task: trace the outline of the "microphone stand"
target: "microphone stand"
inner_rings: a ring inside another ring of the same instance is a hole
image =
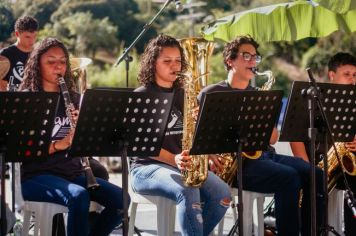
[[[134,40],[129,47],[125,48],[124,51],[115,62],[114,67],[118,66],[124,59],[126,63],[125,71],[126,69],[126,87],[128,87],[129,67],[129,63],[133,60],[131,56],[129,56],[129,53],[130,51],[137,43],[142,37],[150,28],[155,20],[156,20],[158,16],[160,16],[163,11],[173,0],[167,0],[157,14],[151,19],[149,23],[145,24],[143,28],[139,34]]]
[[[327,136],[325,139],[326,142],[328,137],[330,141],[331,141],[340,167],[342,166],[340,158],[335,145],[335,141],[332,135],[331,129],[324,110],[320,95],[320,91],[318,90],[316,82],[311,72],[310,68],[306,68],[309,76],[310,87],[306,90],[302,91],[302,95],[308,96],[308,107],[310,115],[310,127],[308,131],[308,134],[310,142],[310,156],[312,168],[311,169],[311,201],[312,215],[311,219],[312,223],[311,228],[311,235],[316,236],[316,194],[315,161],[315,152],[316,130],[314,126],[314,116],[315,102],[319,110],[322,118],[323,124],[325,124]],[[356,206],[356,201],[353,196],[352,192],[349,186],[344,169],[340,168],[343,176],[345,187],[347,195],[347,200],[352,211],[353,211]],[[339,235],[332,227],[328,226],[328,222],[324,222],[324,226],[323,230],[328,230],[335,234],[335,235]],[[328,187],[324,186],[325,194],[324,198],[328,198],[327,194],[328,194],[327,188]],[[326,163],[327,166],[327,161],[325,161],[326,155],[324,155],[324,168]],[[321,232],[323,236],[327,232]],[[323,184],[327,186],[327,181]],[[327,210],[323,213],[327,215]],[[324,207],[327,208],[327,205]],[[327,220],[327,216],[325,219]]]

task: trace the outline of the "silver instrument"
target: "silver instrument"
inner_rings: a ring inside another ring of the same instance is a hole
[[[58,82],[64,99],[65,105],[65,110],[66,114],[69,119],[71,128],[75,128],[76,124],[74,120],[72,118],[71,112],[75,109],[70,97],[70,95],[67,86],[63,77],[59,75],[58,80]],[[87,181],[87,189],[92,190],[96,189],[100,186],[96,181],[96,179],[91,169],[88,157],[81,157],[81,161],[84,168],[85,173]]]

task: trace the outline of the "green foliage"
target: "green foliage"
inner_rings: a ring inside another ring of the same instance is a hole
[[[117,32],[117,28],[110,23],[107,17],[100,19],[92,19],[92,13],[88,12],[84,13],[79,11],[78,13],[63,19],[61,22],[69,32],[69,38],[74,38],[74,46],[73,44],[70,46],[74,47],[75,51],[81,54],[88,54],[93,58],[98,48],[106,48],[115,47],[112,45],[117,45],[117,40],[115,36]]]
[[[115,36],[117,32],[117,28],[109,21],[107,17],[100,19],[93,19],[91,12],[82,13],[84,12],[78,12],[68,17],[64,18],[59,21],[54,23],[54,25],[49,24],[45,26],[45,29],[41,32],[41,36],[48,36],[52,35],[62,39],[71,50],[76,54],[82,55],[86,55],[94,58],[97,51],[100,48],[109,50],[112,46],[111,51],[118,43],[117,39]]]
[[[223,60],[222,52],[221,52],[214,50],[215,53],[209,59],[209,63],[210,67],[209,70],[210,72],[208,84],[216,83],[227,78],[227,72],[224,67]]]
[[[88,68],[88,74],[90,75],[88,79],[90,88],[103,87],[127,87],[126,84],[126,73],[123,67],[121,66],[117,67],[119,68],[113,67],[112,66],[112,65],[107,64],[103,67],[93,66]],[[133,88],[138,87],[137,75],[136,70],[137,72],[137,68],[132,68],[129,73],[129,77],[128,86],[129,87]]]
[[[36,18],[39,24],[40,28],[44,27],[45,24],[49,22],[52,14],[58,7],[60,3],[59,1],[45,0],[39,0],[35,1],[30,1],[31,3],[26,7],[21,15],[28,15],[32,16]]]
[[[6,3],[0,2],[0,41],[4,41],[10,37],[13,30],[13,25],[15,20],[10,8],[8,7]]]
[[[136,14],[140,13],[137,5],[135,1],[129,0],[95,0],[87,1],[67,0],[60,6],[56,12],[52,15],[51,20],[54,22],[60,21],[62,18],[66,18],[76,13],[81,12],[91,12],[94,19],[102,19],[107,17],[110,22],[119,29],[114,36],[120,41],[124,41],[126,43],[126,47],[136,37],[143,27],[145,23],[136,19]],[[141,52],[143,50],[144,42],[149,39],[144,37],[136,46]]]
[[[17,0],[0,0],[0,38],[2,42],[9,41],[15,19],[24,14],[28,14],[37,18],[40,23],[39,39],[49,36],[55,36],[64,42],[75,56],[84,56],[94,58],[94,63],[88,67],[88,75],[90,82],[93,86],[105,86],[126,87],[124,62],[115,68],[111,66],[117,57],[119,44],[126,48],[130,44],[164,4],[148,0]],[[306,39],[294,42],[261,43],[259,50],[264,59],[259,67],[261,71],[268,69],[274,72],[276,79],[275,88],[280,88],[287,92],[292,80],[301,79],[294,74],[305,74],[304,68],[308,66],[312,68],[313,72],[319,76],[324,77],[328,57],[338,51],[347,51],[356,54],[356,33],[348,34],[337,32],[328,37],[316,39]],[[222,1],[206,0],[207,5],[199,7],[190,7],[181,13],[177,13],[172,3],[167,7],[134,47],[134,61],[130,63],[129,86],[134,88],[138,85],[136,81],[139,61],[139,57],[148,41],[159,33],[163,33],[179,38],[192,36],[199,37],[199,29],[208,22],[230,14],[260,6],[265,6],[282,2],[287,0],[228,0]],[[222,52],[223,44],[217,42],[214,51],[214,55],[209,58],[210,72],[209,83],[214,83],[226,78],[226,73],[222,60]],[[190,14],[203,13],[203,16],[197,18],[177,19],[177,17]],[[195,3],[201,0],[182,0],[182,3]],[[261,86],[265,79],[257,79],[257,85]],[[289,68],[293,68],[295,73],[289,73]]]
[[[111,66],[113,65],[106,64],[102,67],[94,66],[89,66],[88,69],[89,78],[88,79],[89,83],[92,88],[99,87],[133,87],[131,88],[138,87],[137,75],[139,68],[139,62],[140,64],[139,56],[135,50],[129,54],[133,59],[129,66],[129,73],[128,86],[127,86],[126,81],[126,68],[125,61],[123,61],[116,67]],[[122,54],[123,50],[120,50],[120,55]]]

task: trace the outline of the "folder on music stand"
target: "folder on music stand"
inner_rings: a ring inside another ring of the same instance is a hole
[[[9,92],[0,92],[0,155],[3,154],[1,166],[1,211],[2,227],[1,229],[2,235],[5,235],[6,229],[5,205],[5,186],[4,182],[5,172],[5,162],[14,162],[37,161],[43,160],[48,157],[48,153],[54,120],[59,100],[59,93],[38,92],[34,93],[28,92],[17,93]]]
[[[243,187],[242,174],[242,164],[241,151],[247,151],[266,150],[269,144],[270,137],[279,115],[282,103],[282,91],[225,91],[221,92],[214,92],[205,94],[201,103],[192,147],[190,151],[190,155],[227,153],[234,152],[238,152],[238,173],[239,185],[238,194],[239,200],[238,209],[239,235],[243,235],[242,203],[242,191]],[[236,230],[236,223],[232,230]]]
[[[73,157],[92,156],[121,156],[123,172],[122,177],[123,180],[124,208],[123,232],[127,233],[128,220],[127,213],[128,206],[127,205],[128,200],[127,189],[128,188],[127,177],[128,173],[126,155],[131,156],[158,156],[160,151],[173,99],[173,93],[160,93],[134,92],[123,89],[99,89],[99,90],[87,89],[84,95],[74,136],[72,146],[69,152],[69,156]]]
[[[322,96],[322,100],[327,119],[331,127],[332,134],[335,140],[339,142],[347,142],[353,140],[356,130],[355,121],[356,123],[356,93],[355,86],[324,83],[316,83]],[[308,102],[306,98],[302,96],[302,91],[306,89],[310,86],[308,82],[295,81],[292,86],[292,90],[287,104],[287,108],[283,122],[279,141],[304,142],[308,142],[308,130],[309,126],[308,109]],[[320,112],[316,106],[315,117],[315,125],[319,130],[323,126]]]

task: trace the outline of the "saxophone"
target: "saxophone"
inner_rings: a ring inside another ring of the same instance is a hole
[[[76,124],[72,118],[71,111],[74,110],[74,106],[71,100],[66,83],[64,79],[60,74],[58,77],[58,83],[60,87],[61,92],[63,96],[65,105],[65,110],[66,114],[69,119],[71,128],[75,128]],[[84,169],[87,181],[87,189],[92,190],[97,189],[100,185],[97,183],[93,173],[91,169],[88,157],[82,157],[81,159]]]
[[[337,181],[342,175],[342,173],[339,167],[339,162],[338,162],[335,150],[332,146],[328,151],[327,155],[327,159],[328,167],[327,171],[328,185],[327,183],[328,193],[329,193],[333,190],[336,185]],[[351,175],[356,176],[356,156],[345,147],[345,143],[341,142],[336,142],[335,144],[336,150],[340,158],[341,163],[341,167],[347,174]],[[324,162],[322,161],[321,160],[318,164],[319,167],[323,169],[324,167]]]
[[[189,64],[189,68],[187,73],[181,74],[178,73],[178,76],[184,76],[184,102],[183,127],[182,150],[190,150],[192,146],[193,137],[195,130],[196,122],[192,115],[193,111],[198,107],[197,100],[197,95],[203,87],[207,85],[208,73],[208,59],[212,52],[214,47],[214,43],[205,40],[201,38],[188,38],[179,40]],[[181,171],[183,182],[185,186],[196,187],[200,187],[207,178],[208,174],[208,155],[192,155],[189,167]]]
[[[219,173],[217,173],[218,176],[231,186],[234,180],[237,173],[238,167],[238,162],[237,158],[236,153],[223,153],[225,154],[220,154],[218,158],[223,167],[223,171]],[[267,76],[267,80],[263,85],[261,88],[256,89],[260,91],[265,90],[270,90],[273,85],[275,82],[275,78],[273,75],[272,71],[268,70],[267,70],[263,72],[259,72],[258,73],[257,68],[253,68],[252,70],[254,74],[258,75],[259,76]],[[254,152],[242,152],[242,156],[251,159],[257,159],[262,155],[262,151],[256,151]]]

